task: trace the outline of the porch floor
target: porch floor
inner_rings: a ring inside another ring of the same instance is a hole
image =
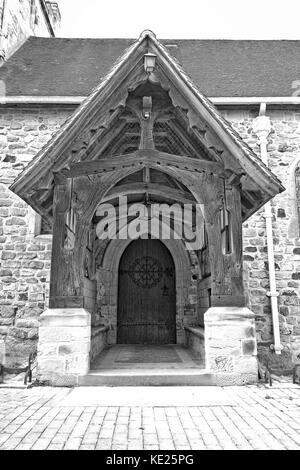
[[[112,370],[120,369],[124,370],[129,369],[132,371],[136,369],[183,369],[204,368],[203,361],[194,355],[192,351],[182,345],[173,344],[167,345],[124,345],[120,344],[111,346],[103,351],[95,360],[91,366],[91,370]]]

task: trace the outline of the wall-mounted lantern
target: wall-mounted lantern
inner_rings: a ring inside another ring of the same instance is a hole
[[[152,53],[149,52],[144,55],[144,68],[147,74],[151,74],[154,70],[156,63],[156,55]]]

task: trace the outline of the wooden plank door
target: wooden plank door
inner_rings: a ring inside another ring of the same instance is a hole
[[[147,240],[139,239],[132,242],[123,253],[120,263],[119,272],[118,307],[118,320],[117,343],[122,344],[168,344],[176,342],[176,305],[175,282],[175,270],[173,260],[167,248],[158,240]]]

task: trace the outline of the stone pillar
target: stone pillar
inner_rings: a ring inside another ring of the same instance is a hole
[[[40,317],[40,321],[37,364],[37,380],[41,383],[53,386],[70,386],[77,385],[79,376],[87,374],[89,370],[89,357],[91,341],[91,322],[90,313],[82,308],[56,308],[46,310]]]
[[[215,375],[218,385],[239,385],[257,382],[258,377],[257,358],[256,360],[257,349],[255,331],[255,314],[245,307],[210,307],[205,314],[205,345],[206,367],[210,372]]]

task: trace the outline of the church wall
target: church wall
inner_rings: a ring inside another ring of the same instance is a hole
[[[272,171],[282,182],[286,189],[285,192],[275,197],[271,202],[273,217],[273,238],[275,257],[276,280],[277,284],[281,341],[285,348],[286,353],[291,350],[294,362],[300,363],[300,236],[299,231],[300,223],[298,219],[294,173],[296,165],[300,160],[300,114],[297,110],[273,109],[268,109],[266,114],[270,117],[272,128],[268,141],[268,148],[269,166]],[[269,290],[268,262],[264,210],[263,208],[243,224],[244,261],[245,269],[245,284],[247,288],[249,306],[256,315],[256,326],[258,347],[262,353],[262,348],[267,348],[273,343],[272,322],[270,303],[270,299],[267,294]],[[234,127],[255,152],[259,154],[259,148],[257,144],[257,138],[252,129],[253,120],[258,113],[247,110],[236,111],[232,109],[223,113],[225,118],[231,122]]]
[[[28,163],[59,128],[75,108],[64,106],[34,106],[28,107],[7,107],[0,109],[0,330],[0,341],[6,339],[7,365],[22,365],[31,350],[35,350],[38,331],[38,317],[47,306],[51,252],[51,236],[34,234],[34,220],[31,209],[7,188]],[[272,199],[274,245],[281,334],[281,339],[287,351],[292,351],[294,361],[300,362],[300,286],[300,242],[294,180],[293,176],[296,162],[300,159],[300,113],[290,110],[266,110],[272,121],[272,132],[269,139],[269,154],[270,168],[282,181],[288,191]],[[256,327],[259,352],[266,351],[273,342],[270,302],[267,292],[269,288],[264,210],[262,209],[243,225],[245,282],[248,305],[256,314]],[[192,278],[193,268],[190,273],[190,282],[185,291],[186,304],[179,305],[188,324],[195,324],[195,308],[200,324],[208,304],[207,286]],[[258,112],[235,109],[221,111],[250,146],[258,153],[257,139],[252,130],[252,123]],[[109,300],[100,315],[115,317],[116,312]]]

